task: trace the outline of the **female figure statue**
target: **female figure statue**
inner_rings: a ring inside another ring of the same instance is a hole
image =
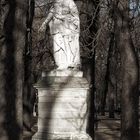
[[[51,7],[47,17],[40,28],[40,29],[42,32],[45,28],[47,24],[49,24],[50,30],[51,35],[53,39],[54,54],[55,62],[58,67],[57,69],[66,69],[70,67],[72,68],[76,68],[79,67],[80,63],[80,58],[79,41],[80,23],[79,19],[79,15],[77,7],[73,0],[54,0],[53,6]]]

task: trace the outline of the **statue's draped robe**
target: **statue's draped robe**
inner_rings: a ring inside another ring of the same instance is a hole
[[[79,36],[80,26],[79,19],[79,15],[76,4],[75,4],[73,0],[56,0],[56,1],[50,10],[51,13],[53,13],[53,17],[49,24],[50,28],[50,30],[53,40],[54,54],[55,62],[58,67],[58,69],[64,69],[70,67],[76,67],[80,65],[80,59],[79,40]]]

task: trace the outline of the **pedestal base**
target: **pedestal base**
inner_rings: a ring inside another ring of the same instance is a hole
[[[88,108],[88,103],[89,91],[88,93],[89,86],[85,78],[82,77],[82,73],[77,71],[71,71],[73,72],[68,71],[63,73],[62,71],[57,72],[57,71],[49,74],[49,76],[43,77],[36,85],[37,90],[38,88],[38,132],[33,136],[32,140],[91,140],[89,136],[86,133],[87,128]]]
[[[82,133],[78,133],[64,134],[66,133],[62,134],[50,134],[38,132],[33,136],[32,140],[92,140],[90,136],[87,134],[83,132],[84,133],[80,132]]]

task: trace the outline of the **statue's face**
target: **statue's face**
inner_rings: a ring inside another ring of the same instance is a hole
[[[74,1],[72,0],[53,0],[55,1],[54,4],[58,4],[68,7],[70,6],[71,5],[69,4],[74,5]]]

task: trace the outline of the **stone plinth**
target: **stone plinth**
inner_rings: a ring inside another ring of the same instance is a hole
[[[82,73],[78,71],[69,72],[63,73],[62,71],[58,71],[54,72],[54,71],[46,75],[44,73],[42,78],[35,86],[38,90],[38,132],[33,136],[32,140],[90,140],[90,138],[86,133],[87,124],[88,108],[88,92],[89,86],[86,80],[82,77]]]
[[[48,72],[42,72],[42,77],[50,76],[54,76],[57,77],[55,76],[60,77],[83,77],[83,72],[78,70],[72,70],[66,69],[68,70],[53,70],[47,73]]]

